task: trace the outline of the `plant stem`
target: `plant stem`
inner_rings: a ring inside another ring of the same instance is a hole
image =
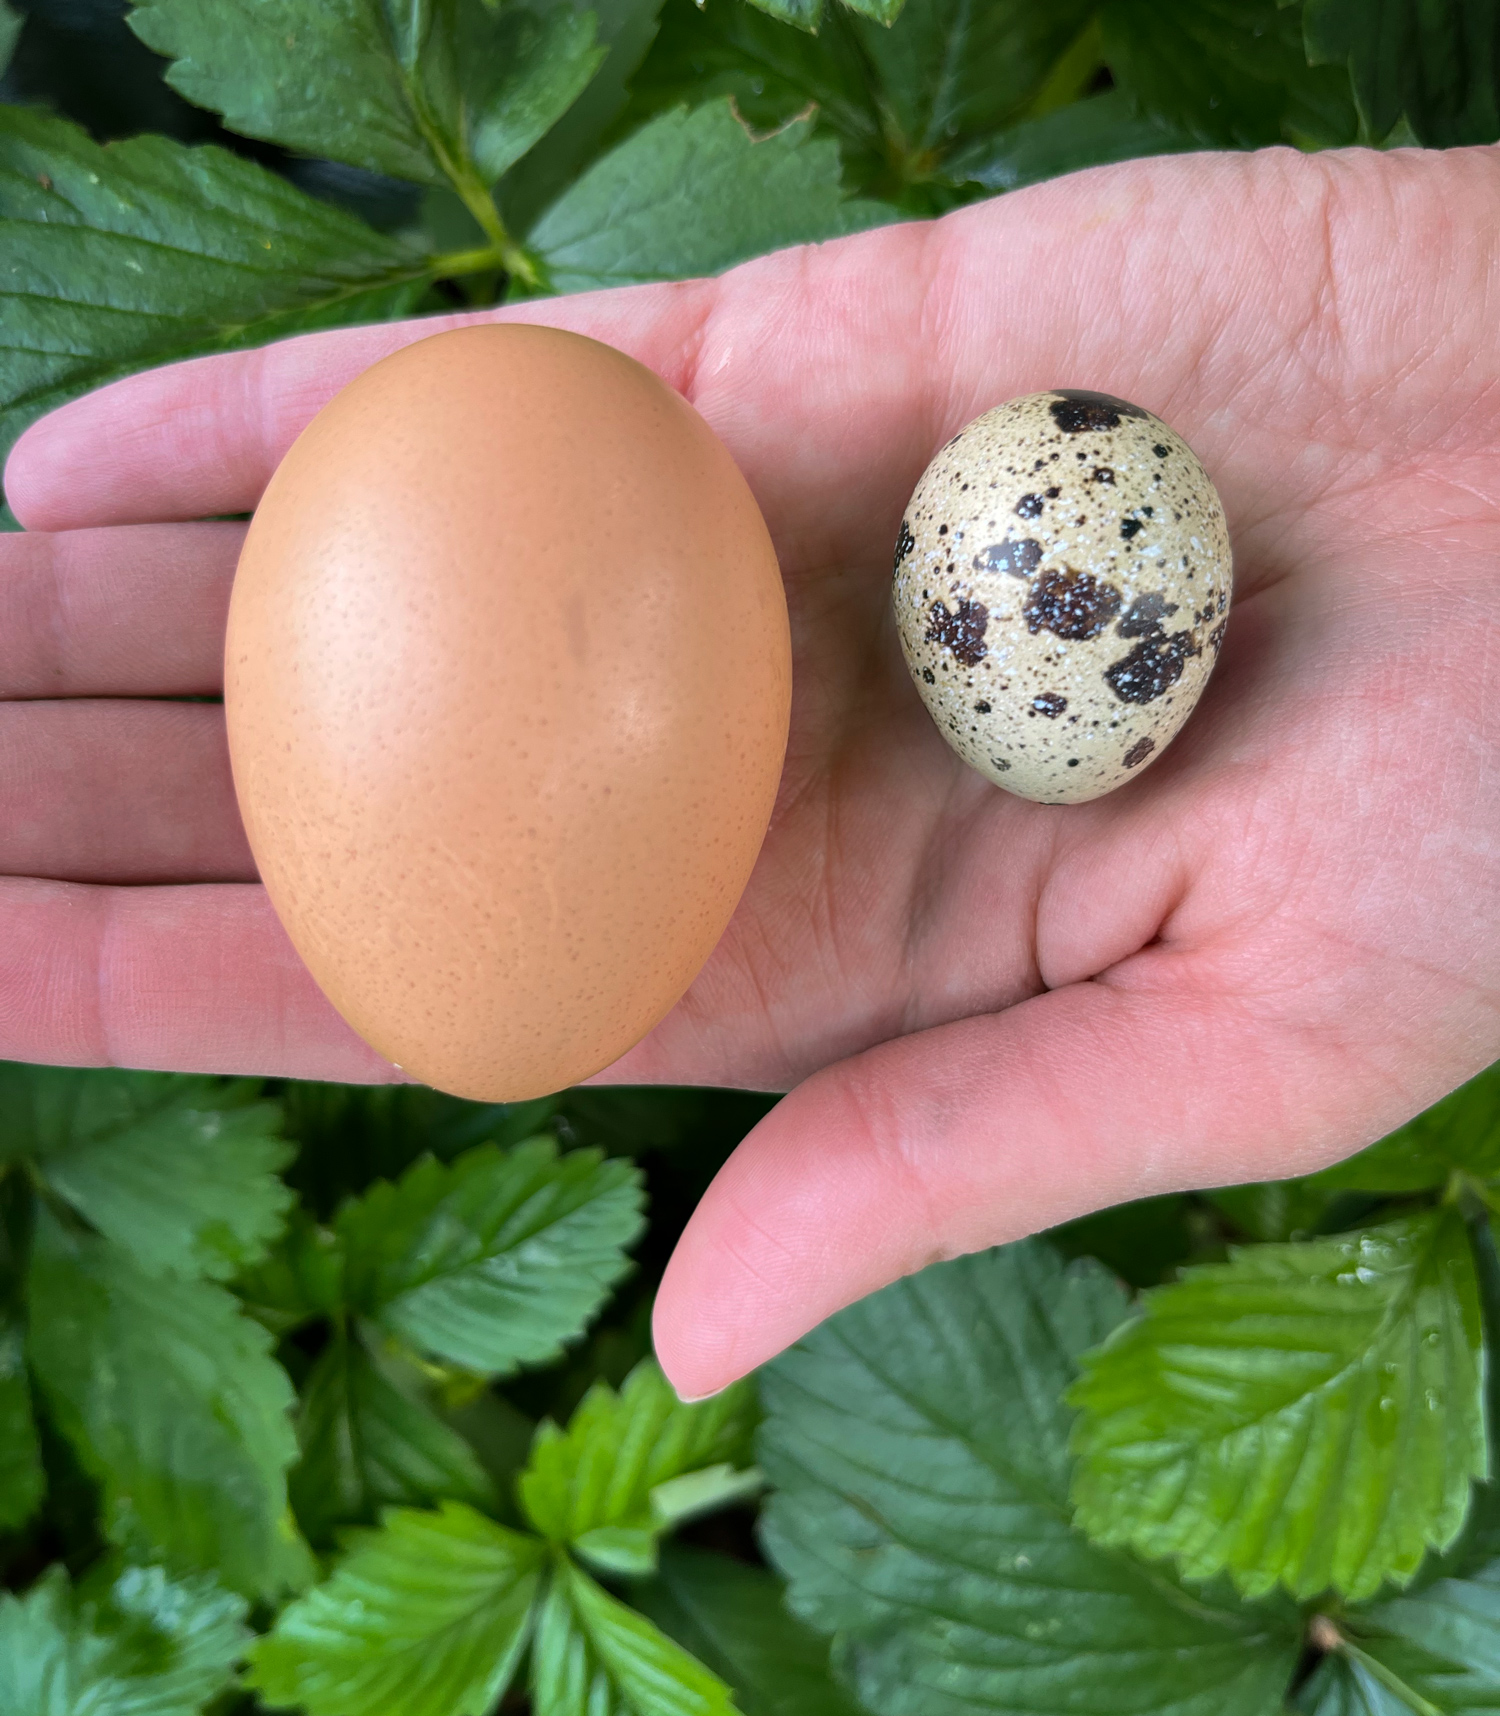
[[[531,255],[508,234],[493,195],[466,153],[455,154],[441,128],[431,117],[417,89],[409,84],[408,91],[413,113],[433,156],[472,216],[491,242],[492,248],[485,266],[499,265],[507,274],[533,289],[540,285],[540,274]],[[478,253],[456,253],[461,256]]]

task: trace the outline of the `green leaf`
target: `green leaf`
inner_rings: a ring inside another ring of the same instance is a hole
[[[657,117],[591,168],[549,209],[529,235],[556,290],[565,293],[628,283],[712,275],[754,256],[793,244],[826,239],[893,219],[895,211],[876,204],[843,200],[836,146],[810,137],[811,121],[800,121],[756,143],[734,117],[728,102],[719,101],[690,112],[676,111]]]
[[[843,0],[844,5],[852,12],[877,23],[888,26],[894,23],[903,13],[905,0]]]
[[[1012,190],[1090,166],[1201,148],[1201,141],[1187,132],[1138,113],[1133,101],[1124,91],[1114,90],[1069,104],[1039,118],[1027,120],[959,150],[945,162],[944,172],[955,180],[976,182],[992,190]]]
[[[405,314],[414,306],[434,271],[425,255],[405,241],[379,236],[355,218],[304,195],[276,174],[213,146],[187,148],[158,135],[99,146],[77,127],[35,109],[0,106],[0,246],[6,257],[0,296],[0,453],[33,420],[65,401],[123,375],[203,352],[262,344],[298,331]]]
[[[824,11],[824,0],[749,0],[750,4],[774,18],[809,32],[816,31],[823,17]]]
[[[1500,1178],[1500,1067],[1497,1063],[1385,1138],[1352,1157],[1310,1177],[1306,1184],[1325,1192],[1348,1189],[1375,1192],[1400,1192],[1442,1188],[1456,1170],[1484,1179]]]
[[[1095,0],[1056,0],[1045,6],[1030,0],[925,0],[907,8],[893,28],[859,20],[852,27],[878,78],[882,101],[894,124],[890,145],[908,160],[908,174],[922,172],[921,157],[1017,120],[1053,65],[1097,10]]]
[[[0,75],[4,74],[9,65],[25,23],[25,15],[16,10],[4,0],[0,0]]]
[[[642,1616],[615,1599],[564,1558],[558,1558],[540,1609],[532,1655],[531,1688],[535,1716],[720,1716],[734,1716],[728,1690],[720,1680]]]
[[[1342,1221],[1332,1208],[1336,1200],[1343,1201],[1336,1190],[1324,1189],[1308,1178],[1210,1189],[1204,1195],[1244,1237],[1261,1242],[1280,1242],[1317,1235],[1325,1226],[1333,1229],[1355,1225],[1355,1221]],[[1370,1203],[1356,1199],[1357,1219],[1371,1213]]]
[[[8,1716],[191,1716],[232,1681],[234,1666],[251,1634],[243,1625],[246,1603],[203,1576],[172,1582],[160,1568],[125,1568],[100,1599],[89,1600],[71,1589],[64,1567],[57,1565],[49,1569],[25,1597],[0,1594],[0,1709]]]
[[[1384,138],[1404,115],[1420,143],[1440,147],[1490,142],[1500,138],[1500,24],[1492,0],[1305,0],[1305,34],[1309,61],[1348,68],[1362,115],[1375,138]]]
[[[261,1257],[281,1226],[291,1195],[276,1176],[293,1151],[278,1135],[280,1114],[275,1103],[259,1100],[259,1082],[163,1074],[36,1067],[6,1070],[0,1089],[11,1102],[12,1137],[26,1137],[49,1187],[83,1213],[96,1229],[129,1251],[147,1272],[226,1277]]]
[[[547,1420],[538,1427],[529,1462],[517,1485],[522,1506],[531,1523],[551,1542],[575,1545],[608,1572],[648,1571],[654,1564],[656,1536],[688,1514],[740,1498],[748,1490],[744,1477],[731,1469],[744,1460],[755,1414],[754,1394],[748,1382],[739,1383],[708,1400],[691,1405],[680,1402],[654,1359],[637,1364],[618,1393],[597,1381],[572,1415],[566,1433]],[[681,1490],[684,1476],[699,1479],[697,1494]]]
[[[950,169],[950,154],[989,142],[998,128],[1016,123],[1047,97],[1056,74],[1082,42],[1090,62],[1084,72],[1097,70],[1097,40],[1083,31],[1095,8],[1091,0],[1040,8],[1026,0],[923,0],[887,29],[900,7],[876,4],[828,14],[817,35],[807,34],[808,17],[790,17],[784,23],[740,5],[693,6],[689,0],[667,0],[661,35],[634,85],[635,111],[643,114],[684,99],[695,106],[715,96],[732,95],[738,112],[759,130],[781,126],[816,102],[818,131],[839,139],[847,184],[907,206],[907,193],[929,185],[963,183]]]
[[[524,1644],[543,1551],[535,1541],[495,1524],[460,1503],[447,1502],[435,1513],[391,1509],[379,1530],[350,1532],[351,1551],[329,1580],[292,1603],[251,1653],[250,1682],[270,1704],[303,1708],[314,1716],[487,1716],[510,1682]]]
[[[783,1603],[781,1583],[769,1572],[723,1556],[667,1544],[656,1579],[631,1587],[631,1603],[726,1682],[743,1716],[859,1716],[859,1707],[830,1674],[828,1641],[791,1615]]]
[[[1127,1554],[1092,1544],[1070,1523],[1067,1441],[1071,1413],[1060,1397],[1076,1372],[1076,1353],[1100,1341],[1126,1312],[1122,1290],[1095,1264],[1064,1265],[1044,1242],[1029,1241],[925,1269],[836,1315],[763,1371],[760,1462],[774,1488],[762,1525],[762,1543],[787,1579],[791,1608],[820,1631],[839,1635],[836,1651],[862,1703],[877,1716],[1066,1716],[1271,1716],[1299,1655],[1299,1618],[1275,1605],[1247,1608],[1222,1591],[1190,1591]]]
[[[46,1489],[24,1357],[24,1329],[18,1317],[0,1317],[0,1532],[15,1530],[26,1523],[40,1504]]]
[[[297,1206],[292,1209],[286,1228],[261,1260],[239,1273],[232,1285],[250,1314],[279,1337],[315,1317],[336,1315],[344,1306],[344,1252],[337,1236]]]
[[[381,1183],[341,1211],[335,1224],[346,1249],[348,1303],[414,1346],[477,1372],[501,1373],[550,1361],[584,1328],[629,1265],[623,1251],[641,1232],[641,1177],[633,1165],[580,1150],[559,1156],[555,1141],[543,1137],[506,1152],[482,1145],[445,1166],[429,1158],[417,1163],[397,1184]]]
[[[1176,1555],[1188,1576],[1202,1578],[1226,1568],[1245,1592],[1259,1595],[1278,1581],[1303,1598],[1332,1587],[1353,1597],[1368,1596],[1386,1579],[1409,1580],[1429,1545],[1442,1546],[1461,1529],[1472,1479],[1486,1472],[1480,1310],[1472,1256],[1462,1218],[1447,1208],[1350,1235],[1235,1251],[1229,1263],[1189,1269],[1180,1282],[1143,1295],[1143,1314],[1085,1360],[1085,1373],[1069,1397],[1083,1411],[1073,1438],[1079,1461],[1074,1487],[1079,1522],[1093,1537],[1153,1556]]]
[[[652,45],[663,0],[594,0],[599,47],[606,52],[604,62],[575,101],[539,141],[506,172],[496,193],[504,218],[516,233],[526,234],[541,212],[598,154],[601,141],[627,104],[629,82]]]
[[[1447,1579],[1418,1594],[1343,1612],[1336,1623],[1343,1644],[1322,1665],[1296,1702],[1311,1716],[1406,1716],[1407,1712],[1453,1716],[1500,1711],[1500,1562],[1494,1562],[1469,1579]]]
[[[558,1100],[555,1096],[516,1104],[472,1102],[419,1085],[352,1086],[312,1081],[288,1081],[283,1090],[284,1130],[301,1148],[288,1177],[312,1212],[329,1219],[349,1195],[362,1193],[380,1179],[396,1179],[425,1154],[446,1162],[483,1142],[506,1148],[546,1132]]]
[[[831,14],[817,36],[739,3],[697,6],[690,0],[666,0],[658,39],[632,83],[632,113],[640,119],[683,104],[695,107],[728,96],[746,123],[761,132],[780,129],[815,102],[819,131],[837,136],[846,155],[860,158],[867,179],[887,169],[880,90],[851,21],[842,13]]]
[[[117,1245],[64,1230],[45,1208],[38,1213],[30,1278],[31,1322],[30,1357],[59,1426],[74,1445],[86,1469],[104,1485],[103,1530],[137,1559],[161,1558],[173,1571],[211,1569],[232,1589],[266,1596],[306,1579],[308,1554],[292,1528],[286,1504],[285,1471],[296,1455],[289,1380],[270,1355],[267,1331],[240,1314],[234,1298],[213,1284],[146,1275]]]
[[[485,1507],[494,1500],[493,1489],[468,1444],[420,1401],[408,1397],[391,1383],[359,1341],[335,1333],[303,1385],[297,1428],[303,1457],[290,1476],[290,1496],[300,1524],[311,1541],[322,1545],[335,1525],[371,1523],[384,1505],[434,1502],[447,1497]]]
[[[376,172],[427,185],[470,184],[480,191],[526,151],[572,103],[600,63],[592,14],[560,5],[542,13],[475,0],[325,0],[314,6],[291,0],[139,0],[129,22],[144,42],[173,61],[166,80],[189,100],[222,114],[230,129]]]
[[[1309,67],[1303,50],[1300,12],[1278,6],[1278,0],[1107,0],[1101,13],[1105,55],[1117,84],[1132,95],[1148,115],[1166,125],[1190,133],[1208,145],[1246,148],[1304,139],[1321,145],[1354,142],[1357,120],[1348,75],[1332,67]]]

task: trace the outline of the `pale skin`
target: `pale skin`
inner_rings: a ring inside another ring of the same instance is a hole
[[[604,1077],[790,1090],[719,1174],[672,1259],[655,1312],[659,1356],[685,1397],[720,1389],[845,1304],[905,1272],[1143,1194],[1297,1174],[1361,1148],[1500,1056],[1500,150],[1181,157],[1097,170],[924,222],[761,259],[715,281],[621,289],[501,312],[584,332],[631,352],[687,395],[729,446],[766,513],[785,574],[796,651],[793,732],[777,811],[752,883],[721,945],[677,1009]],[[301,967],[260,889],[234,804],[220,707],[151,699],[219,689],[225,611],[241,525],[180,522],[251,509],[277,461],[316,408],[379,355],[446,324],[428,321],[321,334],[139,375],[56,412],[22,438],[5,473],[11,504],[30,532],[0,545],[0,1057],[379,1082],[399,1076],[342,1024]],[[1006,795],[963,766],[927,718],[901,663],[888,603],[893,543],[911,487],[943,440],[1000,400],[1058,384],[1107,391],[1148,406],[1185,435],[1219,485],[1235,544],[1236,596],[1222,658],[1197,713],[1159,762],[1091,805],[1046,808]]]

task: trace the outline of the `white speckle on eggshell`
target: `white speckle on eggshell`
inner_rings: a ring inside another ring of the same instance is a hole
[[[1062,388],[1014,399],[979,416],[944,446],[924,472],[907,508],[897,545],[893,597],[902,650],[923,700],[945,738],[965,761],[1007,791],[1040,802],[1068,805],[1100,797],[1142,772],[1179,732],[1203,690],[1222,644],[1232,589],[1231,547],[1222,506],[1209,476],[1180,435],[1142,408],[1103,394]]]

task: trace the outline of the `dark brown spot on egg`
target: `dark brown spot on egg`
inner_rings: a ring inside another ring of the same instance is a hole
[[[1200,647],[1189,631],[1170,635],[1162,634],[1143,638],[1129,654],[1106,669],[1103,676],[1116,695],[1124,702],[1145,704],[1162,695],[1180,678],[1188,659],[1200,653]]]
[[[1213,630],[1210,635],[1209,642],[1216,655],[1221,650],[1228,621],[1221,621]]]
[[[1149,737],[1143,737],[1135,742],[1126,752],[1123,759],[1123,766],[1128,769],[1134,768],[1155,751],[1155,740]]]
[[[1122,617],[1116,630],[1120,637],[1147,637],[1159,635],[1162,630],[1162,621],[1178,611],[1177,604],[1167,602],[1164,595],[1157,591],[1137,598]]]
[[[960,598],[951,612],[943,602],[933,603],[925,639],[949,651],[957,660],[967,666],[975,666],[987,653],[984,638],[989,613],[984,604]]]
[[[1042,496],[1034,493],[1028,493],[1023,495],[1017,503],[1015,510],[1016,515],[1024,519],[1033,519],[1041,515],[1044,509],[1044,501]]]
[[[1098,467],[1094,470],[1092,479],[1095,483],[1114,486],[1115,482],[1115,473],[1113,469],[1108,467]],[[1081,453],[1080,458],[1085,457]]]
[[[1028,577],[1040,563],[1042,556],[1041,544],[1032,538],[1016,539],[1008,537],[1003,542],[990,545],[975,555],[972,563],[974,571],[1007,573],[1020,577]]]
[[[983,714],[989,714],[992,710],[992,706],[988,701],[980,700],[974,706],[976,712]]]
[[[915,546],[915,541],[907,521],[903,518],[895,549],[893,571],[897,570]]]
[[[1169,456],[1169,450],[1165,445],[1159,444],[1154,444],[1152,449],[1154,454],[1159,458],[1164,459]]]
[[[1094,637],[1106,627],[1122,605],[1120,593],[1111,585],[1096,579],[1092,574],[1066,568],[1044,572],[1036,579],[1022,612],[1033,636],[1044,628],[1067,640],[1083,640]]]
[[[1122,521],[1120,532],[1122,539],[1129,541],[1138,534],[1144,527],[1142,519],[1131,517]]]
[[[1056,423],[1066,434],[1117,429],[1122,417],[1143,418],[1148,415],[1144,410],[1114,396],[1084,390],[1056,389],[1049,409]]]
[[[1054,720],[1067,709],[1067,701],[1065,697],[1055,692],[1044,692],[1032,698],[1032,707],[1037,713]]]

